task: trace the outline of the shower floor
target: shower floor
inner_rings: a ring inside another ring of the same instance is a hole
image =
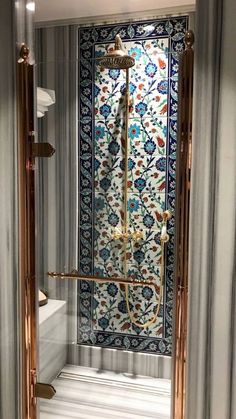
[[[67,365],[52,383],[56,389],[57,393],[53,399],[49,401],[40,399],[40,419],[93,419],[97,418],[102,419],[147,419],[151,418],[160,419],[170,419],[171,385],[170,380],[152,378],[140,376],[134,376],[118,373],[99,371],[95,369],[75,366],[71,365]]]

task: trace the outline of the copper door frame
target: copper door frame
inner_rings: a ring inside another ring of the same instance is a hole
[[[34,174],[34,157],[32,157],[32,145],[34,142],[34,66],[29,63],[29,49],[23,44],[20,51],[20,56],[17,66],[17,109],[18,113],[17,117],[18,131],[18,169],[19,217],[19,262],[20,268],[19,272],[21,315],[22,320],[21,359],[21,378],[22,396],[21,411],[23,419],[36,419],[37,415],[37,410],[35,394],[35,389],[37,365],[36,300],[35,261],[35,197],[34,193],[35,189]]]
[[[173,391],[172,406],[172,419],[185,419],[186,377],[186,348],[188,307],[188,257],[189,235],[189,206],[191,187],[191,153],[192,131],[193,80],[194,51],[192,47],[194,42],[194,35],[192,31],[187,31],[185,37],[186,49],[181,55],[180,59],[179,74],[179,104],[178,127],[177,161],[176,178],[176,227],[175,250],[175,296],[174,329],[173,372],[173,378],[172,387]]]
[[[18,154],[19,230],[20,293],[22,324],[21,356],[22,376],[21,380],[23,397],[22,404],[22,418],[27,419],[37,419],[37,405],[35,392],[37,365],[37,338],[36,315],[36,302],[37,290],[35,274],[35,178],[34,169],[35,165],[34,144],[34,67],[29,62],[29,50],[26,45],[22,45],[17,71],[18,111]],[[180,104],[177,161],[177,187],[175,259],[176,263],[175,271],[176,275],[175,291],[175,341],[173,357],[174,361],[173,398],[173,419],[184,419],[185,415],[186,369],[187,302],[188,298],[188,239],[191,160],[192,105],[193,71],[193,33],[189,30],[186,35],[186,42],[187,48],[182,55],[180,62],[179,82],[180,80],[179,96]]]

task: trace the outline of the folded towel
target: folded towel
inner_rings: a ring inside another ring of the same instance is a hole
[[[48,298],[46,294],[40,290],[38,292],[38,296],[39,306],[42,306],[47,304],[48,300]]]
[[[40,118],[44,116],[45,112],[47,112],[49,106],[55,103],[55,91],[53,90],[37,87],[37,117]]]

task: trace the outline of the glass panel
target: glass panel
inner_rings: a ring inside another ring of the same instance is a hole
[[[48,294],[48,303],[39,309],[39,358],[40,380],[53,383],[58,393],[53,400],[40,402],[41,419],[74,412],[75,417],[95,417],[95,406],[101,417],[107,417],[109,409],[126,418],[129,402],[133,409],[131,417],[149,417],[155,411],[169,418],[170,404],[171,349],[172,331],[175,170],[177,103],[177,78],[178,66],[177,51],[183,47],[183,31],[186,24],[185,17],[154,22],[154,29],[147,29],[147,23],[92,28],[82,28],[79,32],[79,49],[77,43],[78,29],[66,27],[44,29],[37,32],[38,53],[38,86],[51,92],[41,91],[41,105],[39,117],[38,137],[40,142],[48,141],[56,148],[53,158],[38,160],[38,211],[37,244],[38,275],[41,290]],[[135,66],[130,70],[128,116],[126,121],[126,71],[118,69],[108,70],[97,65],[96,59],[109,50],[118,31],[123,39],[125,51],[135,58]],[[168,208],[173,215],[167,224],[170,241],[162,246],[161,233],[166,234],[163,214]],[[110,394],[115,397],[112,403],[104,396],[113,383],[114,387]],[[124,398],[122,387],[130,390],[130,395]],[[49,99],[48,105],[43,104],[43,96]],[[58,272],[57,276],[49,276],[47,272]],[[148,403],[142,407],[144,398]],[[127,174],[127,188],[124,182]],[[165,245],[165,259],[162,253]]]

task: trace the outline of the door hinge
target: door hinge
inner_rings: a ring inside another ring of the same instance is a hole
[[[49,143],[45,142],[46,143],[31,143],[31,155],[33,158],[38,157],[52,157],[55,152],[55,150],[53,146]]]
[[[50,384],[42,383],[37,382],[35,385],[35,397],[39,398],[48,399],[52,399],[56,393],[56,391],[54,387]]]
[[[36,402],[36,398],[51,399],[53,398],[56,393],[56,391],[54,387],[50,384],[43,383],[37,382],[37,375],[35,370],[34,370],[32,371],[31,372],[31,398],[35,400],[35,404]]]

